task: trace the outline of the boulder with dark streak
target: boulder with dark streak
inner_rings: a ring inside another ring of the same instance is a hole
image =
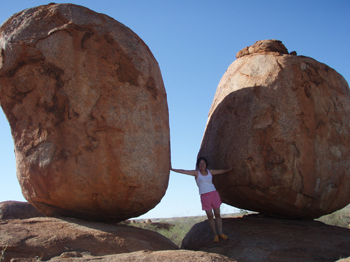
[[[236,207],[281,217],[312,219],[331,213],[346,206],[350,201],[350,91],[346,80],[332,68],[311,58],[289,54],[286,48],[282,49],[282,42],[268,41],[258,41],[254,48],[247,49],[255,51],[240,57],[231,64],[219,83],[209,114],[208,120],[199,155],[207,157],[212,169],[234,167],[232,172],[214,177],[214,183],[223,201],[228,204]]]

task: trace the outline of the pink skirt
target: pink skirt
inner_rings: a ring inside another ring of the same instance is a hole
[[[209,210],[219,208],[222,203],[219,195],[217,191],[212,191],[201,195],[202,210],[208,211]]]

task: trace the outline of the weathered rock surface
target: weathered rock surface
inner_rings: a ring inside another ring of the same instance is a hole
[[[320,262],[335,261],[342,257],[346,257],[350,256],[350,229],[327,225],[321,222],[301,220],[291,220],[268,217],[257,215],[249,215],[239,218],[223,218],[223,223],[224,233],[229,236],[228,240],[221,240],[217,245],[213,241],[213,235],[206,220],[194,225],[183,240],[181,248],[192,250],[209,252],[221,254],[234,259],[240,262],[265,261],[270,261],[293,262],[297,261]]]
[[[190,261],[213,262],[221,262],[236,261],[234,260],[222,255],[204,252],[199,251],[195,252],[196,251],[180,250],[174,251],[140,251],[128,253],[98,257],[87,256],[77,257],[69,257],[69,254],[65,254],[62,256],[57,258],[53,258],[49,260],[50,262],[61,261],[98,261],[107,262],[111,261],[115,261],[152,262],[179,262]]]
[[[166,250],[175,250],[179,248],[168,239],[161,235],[155,232],[130,226],[88,222],[77,219],[37,218],[20,220],[0,220],[0,227],[1,236],[0,241],[0,250],[5,250],[4,256],[6,262],[13,258],[34,258],[37,256],[43,260],[47,260],[57,256],[68,257],[73,255],[86,254],[94,256],[100,256],[138,251],[143,250],[153,251]]]
[[[40,211],[49,216],[59,215],[80,217],[86,219],[108,219],[120,221],[143,214],[158,204],[165,193],[168,184],[170,165],[170,146],[168,112],[166,94],[158,63],[145,43],[131,30],[108,16],[96,13],[86,8],[70,4],[51,4],[25,10],[14,15],[6,21],[0,28],[0,103],[10,124],[15,146],[17,173],[24,197]]]
[[[259,41],[258,41],[252,45],[245,48],[239,51],[236,55],[237,59],[243,56],[252,54],[257,53],[263,53],[261,54],[275,52],[278,54],[280,53],[283,54],[288,54],[288,51],[281,41],[277,40],[261,40]]]
[[[311,58],[266,51],[266,47],[264,53],[254,53],[243,56],[231,64],[219,83],[210,112],[199,155],[206,156],[211,164],[211,168],[226,168],[232,165],[233,171],[226,174],[214,177],[214,183],[222,198],[223,202],[244,209],[256,211],[276,216],[299,218],[316,218],[342,208],[350,203],[350,96],[349,87],[345,79],[333,69]]]
[[[350,257],[348,258],[347,258],[336,260],[339,262],[350,262]]]
[[[0,202],[0,219],[26,219],[36,217],[43,217],[45,216],[41,213],[29,203],[28,202],[10,201],[3,201],[5,202]]]

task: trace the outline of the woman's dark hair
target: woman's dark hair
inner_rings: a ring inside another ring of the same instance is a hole
[[[206,158],[204,157],[200,157],[197,159],[196,166],[198,170],[199,168],[199,164],[201,160],[204,160],[206,164],[206,168],[208,168],[208,162]]]

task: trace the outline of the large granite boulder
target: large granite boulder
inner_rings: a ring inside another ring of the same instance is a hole
[[[226,240],[220,240],[219,243],[213,243],[213,235],[211,230],[207,221],[195,224],[187,234],[183,240],[181,248],[191,250],[208,252],[221,254],[241,262],[254,262],[252,261],[267,262],[273,261],[286,262],[304,261],[313,262],[332,262],[338,259],[350,256],[350,229],[327,225],[321,222],[314,221],[283,219],[263,216],[261,215],[249,215],[247,216],[232,218],[223,218],[223,225],[224,233],[230,237]]]
[[[0,250],[4,252],[3,256],[5,262],[9,261],[14,258],[28,258],[28,259],[37,257],[44,261],[57,256],[67,257],[72,256],[82,256],[82,254],[88,254],[94,256],[100,256],[133,252],[143,250],[151,251],[168,250],[177,250],[178,248],[175,244],[161,234],[148,230],[130,226],[91,222],[84,221],[79,219],[69,218],[62,219],[52,218],[32,218],[20,220],[15,219],[9,220],[0,220],[0,230],[1,234],[0,243]]]
[[[170,165],[170,145],[168,111],[166,94],[160,70],[157,62],[146,44],[130,29],[108,16],[96,13],[86,8],[70,4],[51,4],[25,10],[10,17],[0,28],[0,99],[1,105],[10,125],[15,147],[17,174],[24,197],[41,212],[49,216],[73,216],[88,219],[114,220],[119,221],[144,214],[158,204],[165,193],[168,184]]]
[[[345,79],[333,69],[328,66],[308,57],[287,54],[287,50],[279,40],[258,41],[254,47],[238,54],[238,59],[231,64],[219,83],[209,115],[208,121],[199,154],[208,158],[212,168],[221,168],[234,167],[232,172],[214,177],[214,183],[224,202],[242,209],[252,210],[276,216],[311,219],[333,212],[349,204],[350,200],[350,94],[349,87]],[[273,48],[268,47],[272,41]]]

